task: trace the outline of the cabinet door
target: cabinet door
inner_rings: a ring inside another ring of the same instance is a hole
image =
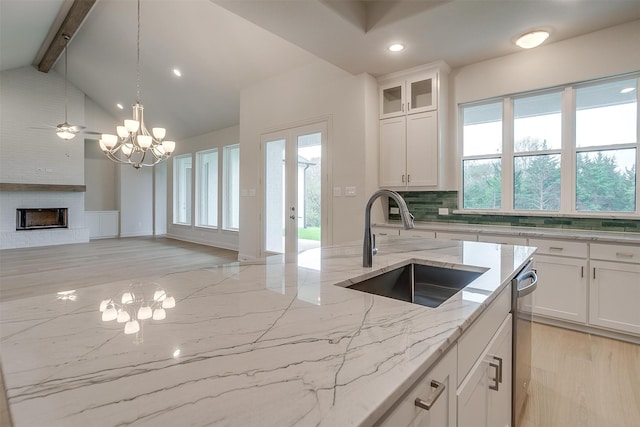
[[[500,327],[487,346],[485,350],[458,389],[457,394],[458,427],[484,427],[509,426],[511,421],[511,388],[512,320],[511,313],[503,321]]]
[[[407,126],[406,133],[407,153],[406,157],[407,173],[407,185],[412,186],[436,186],[438,183],[438,161],[439,157],[437,116],[436,112],[425,113],[412,115],[407,116]]]
[[[437,72],[435,71],[407,80],[407,113],[411,114],[434,110],[437,109],[437,90],[438,86],[437,77]]]
[[[587,318],[587,281],[586,260],[542,255],[535,255],[534,260],[534,267],[537,271],[538,279],[538,286],[533,295],[533,313],[539,315],[577,322],[585,325]]]
[[[438,363],[409,390],[399,401],[391,411],[375,424],[378,427],[402,427],[406,426],[419,427],[457,427],[456,398],[457,347],[454,345]],[[416,405],[416,399],[428,400],[434,398],[432,406],[427,410]],[[435,399],[438,389],[443,390]]]
[[[406,120],[404,116],[390,119],[380,120],[380,186],[406,186]]]
[[[591,261],[591,274],[589,324],[591,324],[633,334],[640,335],[640,265],[601,261]]]
[[[401,80],[381,85],[379,89],[380,95],[380,119],[394,117],[406,114],[405,109],[405,84],[404,80]]]

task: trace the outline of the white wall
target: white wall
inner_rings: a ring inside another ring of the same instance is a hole
[[[136,169],[129,165],[118,165],[119,173],[119,193],[120,215],[120,237],[147,236],[153,235],[153,210],[154,206],[153,179],[153,168],[144,168]]]
[[[238,250],[239,232],[193,226],[195,219],[194,217],[190,226],[173,224],[173,157],[189,153],[193,155],[193,180],[195,184],[195,152],[214,148],[218,148],[219,167],[222,171],[222,147],[239,143],[239,126],[233,126],[216,131],[184,140],[178,142],[166,172],[166,216],[167,228],[166,233],[168,237],[202,244],[234,250]],[[192,185],[192,204],[195,202],[195,185]],[[222,180],[219,179],[219,194],[222,194]],[[196,212],[195,205],[192,205],[192,215]],[[220,226],[222,215],[218,215]],[[245,167],[241,160],[241,170]]]
[[[640,70],[640,19],[632,22],[552,44],[473,64],[453,70],[451,76],[452,86],[450,116],[450,142],[453,146],[455,154],[450,165],[449,182],[456,182],[455,189],[460,187],[458,154],[459,148],[458,143],[455,139],[457,135],[458,105],[462,103],[555,86],[621,74]]]
[[[372,77],[365,74],[354,76],[320,59],[308,65],[293,70],[243,90],[241,94],[240,129],[241,171],[240,182],[241,192],[252,195],[255,191],[256,196],[240,197],[240,259],[246,259],[261,256],[261,235],[260,214],[263,210],[261,181],[262,159],[260,147],[262,134],[314,121],[328,119],[329,123],[328,137],[330,178],[328,183],[330,200],[329,220],[332,225],[330,237],[334,244],[362,238],[366,198],[377,184],[377,165],[367,165],[376,155],[370,155],[369,150],[377,150],[377,100],[373,109],[370,104],[377,95],[377,89]],[[356,197],[344,197],[345,186],[356,186]],[[343,197],[332,197],[332,187],[340,187]]]

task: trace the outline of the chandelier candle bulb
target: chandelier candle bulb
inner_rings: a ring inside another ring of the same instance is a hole
[[[155,291],[153,298],[156,301],[163,301],[166,297],[166,292],[163,290],[159,290]]]
[[[153,311],[153,320],[164,320],[166,317],[166,312],[163,308],[159,308]]]
[[[133,293],[129,292],[124,292],[121,298],[121,303],[124,304],[128,304],[133,302],[134,301],[134,297]]]
[[[145,135],[138,135],[136,139],[137,139],[138,144],[142,149],[146,149],[150,147],[152,143],[152,139],[151,136]]]
[[[166,135],[166,129],[164,128],[152,128],[152,133],[155,139],[160,140],[164,139],[164,138]]]
[[[118,319],[116,319],[118,323],[124,323],[130,321],[130,316],[126,310],[120,310],[118,313],[117,318]]]
[[[139,322],[137,320],[133,320],[126,323],[124,330],[125,335],[126,334],[133,334],[139,332],[140,328]]]
[[[100,313],[101,312],[104,312],[106,309],[108,305],[111,301],[110,299],[106,299],[106,300],[101,301],[99,308]]]
[[[136,120],[124,120],[124,126],[126,130],[130,133],[134,133],[137,132],[140,127],[140,122]]]
[[[152,311],[151,307],[147,306],[141,306],[138,311],[137,316],[137,318],[141,320],[145,320],[151,318],[152,316]]]
[[[164,308],[166,309],[175,307],[175,298],[171,296],[164,299],[162,303],[162,308]]]
[[[128,132],[125,126],[117,126],[116,131],[117,129],[117,133],[120,138],[125,138],[128,136]]]
[[[102,321],[111,321],[116,319],[117,317],[117,311],[113,305],[110,305],[102,314]]]
[[[130,157],[132,153],[134,150],[134,146],[131,144],[123,144],[121,148],[121,150],[125,156]]]

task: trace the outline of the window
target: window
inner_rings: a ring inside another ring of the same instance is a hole
[[[637,106],[637,78],[580,87],[576,91],[576,203],[575,207],[576,211],[636,212]]]
[[[223,228],[226,230],[239,230],[239,206],[240,186],[239,182],[240,152],[240,148],[238,144],[226,146],[223,149]]]
[[[561,150],[562,146],[562,123],[561,114],[562,92],[555,92],[539,95],[529,96],[515,99],[513,103],[514,117],[514,131],[513,144],[514,150],[513,171],[513,209],[520,210],[560,211]]]
[[[468,209],[500,209],[502,194],[501,188],[502,128],[502,101],[470,106],[462,108],[463,124],[463,208]]]
[[[202,227],[217,227],[218,223],[218,149],[210,149],[212,150],[201,151],[196,153],[196,200],[197,212],[196,225]]]
[[[460,106],[462,121],[462,207],[466,209],[511,211],[636,213],[638,193],[636,172],[638,155],[638,76],[605,80],[529,94],[510,96],[503,99]]]
[[[192,178],[192,154],[185,155],[174,157],[173,180],[173,224],[191,225],[191,210],[192,204],[191,200]]]

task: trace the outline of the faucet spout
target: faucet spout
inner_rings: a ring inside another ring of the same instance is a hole
[[[374,251],[372,239],[371,226],[371,209],[373,204],[378,198],[383,196],[390,197],[395,200],[400,210],[400,214],[404,229],[410,229],[414,227],[414,217],[409,211],[405,201],[399,193],[386,189],[382,189],[375,192],[370,198],[365,207],[365,225],[363,249],[363,267],[372,267],[372,263]]]

